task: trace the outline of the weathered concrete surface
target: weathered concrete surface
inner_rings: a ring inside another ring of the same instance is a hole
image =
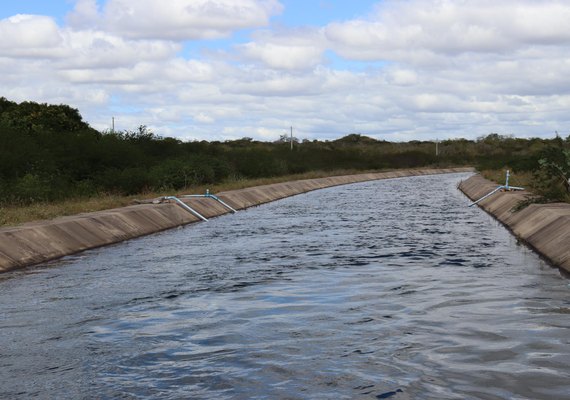
[[[517,191],[515,192],[499,192],[479,203],[480,207],[496,218],[512,231],[515,235],[555,265],[570,272],[570,204],[564,203],[540,204],[534,204],[516,212],[511,211],[520,201],[525,199],[530,193],[526,191]],[[497,184],[487,180],[479,175],[475,175],[460,183],[459,188],[464,193],[472,200],[477,200],[497,187]]]
[[[144,204],[115,209],[60,218],[8,228],[0,229],[0,272],[6,271],[43,262],[89,249],[106,245],[199,221],[199,219],[172,202],[165,204]],[[365,181],[409,176],[463,172],[471,172],[472,168],[451,168],[449,169],[421,169],[331,177],[274,184],[221,193],[217,196],[237,210],[322,188]],[[208,218],[228,213],[227,209],[215,200],[206,198],[193,198],[184,201],[191,207]]]

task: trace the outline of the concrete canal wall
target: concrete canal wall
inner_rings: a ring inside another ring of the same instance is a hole
[[[529,193],[525,191],[501,192],[501,191],[480,202],[479,206],[493,216],[511,230],[515,236],[522,240],[555,265],[570,272],[570,203],[533,204],[515,213],[512,209],[522,200],[524,200]],[[497,184],[487,180],[479,175],[475,175],[460,183],[459,187],[461,191],[473,200],[479,199],[496,188]]]
[[[174,203],[162,203],[160,204],[143,204],[91,213],[59,218],[52,220],[26,224],[15,227],[0,229],[0,272],[6,271],[55,259],[82,251],[123,241],[129,239],[200,221],[198,218]],[[463,172],[471,172],[472,168],[452,168],[448,169],[419,169],[341,176],[295,181],[261,186],[219,193],[218,197],[237,210],[254,206],[306,192],[333,186],[366,181],[411,176]],[[230,212],[223,205],[211,198],[191,198],[183,201],[208,219]]]

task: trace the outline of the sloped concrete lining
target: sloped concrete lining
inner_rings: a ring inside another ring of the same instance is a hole
[[[497,219],[513,232],[515,236],[523,241],[556,266],[570,272],[570,203],[534,204],[514,213],[513,209],[520,201],[525,199],[529,192],[525,191],[505,192],[501,191],[479,203],[479,206]],[[496,188],[497,184],[487,180],[479,175],[475,175],[460,183],[459,189],[471,199],[475,201]]]
[[[144,204],[115,209],[60,218],[8,228],[0,229],[0,272],[6,271],[48,261],[85,250],[95,248],[199,221],[199,219],[176,204],[170,203],[161,204]],[[410,176],[464,172],[472,172],[473,168],[450,168],[448,169],[420,169],[341,176],[281,183],[219,193],[218,197],[237,210],[247,208],[309,191],[333,186],[366,181]],[[223,205],[211,198],[190,198],[183,201],[207,218],[223,215],[229,212]]]

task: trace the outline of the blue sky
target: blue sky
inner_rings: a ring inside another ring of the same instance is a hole
[[[354,2],[338,0],[317,0],[313,1],[301,0],[281,0],[285,10],[280,14],[272,17],[272,23],[276,26],[295,27],[304,26],[321,26],[333,21],[342,21],[348,19],[366,16],[378,2],[373,0],[359,0]],[[66,14],[72,11],[76,2],[72,0],[3,0],[0,4],[0,18],[6,18],[18,14],[27,14],[48,15],[57,20],[59,24],[64,24]],[[236,43],[243,43],[249,41],[249,36],[253,30],[242,30],[234,33],[230,37],[216,40],[198,41],[190,41],[186,43],[185,51],[190,52],[202,49],[227,49]],[[339,62],[333,54],[328,56]]]
[[[0,3],[0,16],[3,18],[9,17],[18,14],[31,14],[48,15],[52,16],[62,22],[66,13],[72,10],[74,5],[72,1],[64,0],[5,0]]]
[[[366,14],[379,2],[372,0],[359,0],[355,1],[337,0],[284,0],[280,2],[285,6],[285,12],[280,16],[275,18],[280,22],[293,25],[299,25],[306,24],[310,25],[317,24],[323,24],[335,20],[342,20],[355,18]],[[0,13],[2,17],[12,16],[19,13],[49,15],[60,18],[73,9],[75,2],[72,0],[5,0],[0,3]]]
[[[285,8],[285,12],[280,16],[274,18],[276,22],[291,26],[307,25],[314,26],[321,26],[333,21],[342,21],[366,16],[379,1],[365,0],[348,1],[346,0],[315,0],[311,1],[295,0],[281,1]]]
[[[359,0],[355,1],[337,0],[281,0],[285,12],[272,18],[274,23],[290,26],[310,25],[308,26],[323,25],[332,21],[339,21],[366,16],[378,1],[370,0]],[[3,0],[0,4],[0,17],[4,18],[19,14],[35,14],[52,16],[62,23],[67,13],[73,10],[75,2],[71,0]]]
[[[301,139],[332,139],[355,132],[390,141],[462,137],[473,138],[493,132],[512,133],[518,136],[550,136],[556,130],[566,137],[570,99],[570,59],[569,2],[554,0],[516,0],[467,2],[460,0],[353,0],[180,0],[176,2],[157,0],[3,0],[0,5],[0,94],[12,100],[70,104],[78,109],[92,126],[105,131],[113,115],[119,129],[133,129],[144,123],[160,134],[188,140],[226,140],[245,136],[274,141],[285,128],[294,124]]]

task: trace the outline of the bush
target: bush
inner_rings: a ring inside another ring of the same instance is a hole
[[[107,169],[97,177],[96,181],[99,188],[104,191],[122,194],[125,195],[137,194],[146,191],[150,186],[149,177],[147,171],[143,168],[135,167],[120,170],[116,169]]]
[[[560,143],[558,145],[550,146],[544,149],[540,154],[540,158],[538,162],[540,167],[534,174],[533,185],[540,196],[552,201],[568,201],[570,198],[570,149],[566,149],[564,144]]]
[[[20,203],[29,204],[35,202],[51,200],[55,197],[52,191],[52,185],[46,179],[34,174],[27,174],[16,181],[11,192],[9,195],[16,201]]]

